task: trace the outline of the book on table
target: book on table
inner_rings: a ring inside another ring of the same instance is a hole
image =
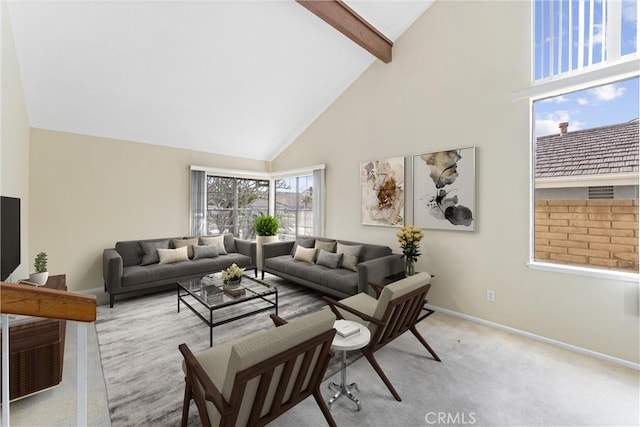
[[[340,324],[336,326],[335,327],[336,330],[338,335],[345,338],[360,332],[360,328],[359,326],[348,323],[349,324]]]
[[[222,288],[224,288],[224,293],[233,298],[236,298],[245,295],[245,290],[243,287],[239,287],[233,288],[227,285],[226,285]]]

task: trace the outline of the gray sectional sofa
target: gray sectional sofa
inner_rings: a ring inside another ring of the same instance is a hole
[[[404,267],[403,259],[401,254],[393,254],[391,248],[381,245],[362,243],[310,236],[289,241],[282,241],[264,244],[262,249],[263,261],[262,277],[267,272],[339,298],[343,298],[362,292],[373,294],[367,283],[371,282],[380,283],[383,278],[403,271]],[[347,252],[360,246],[360,252],[356,259],[351,259],[351,265],[343,265],[344,260],[337,264],[332,264],[340,250]],[[309,249],[314,248],[316,252],[312,259],[304,256],[296,256],[297,245]],[[332,242],[336,243],[334,250],[330,251]],[[320,250],[329,252],[320,255]]]
[[[257,276],[255,263],[256,255],[256,242],[235,238],[230,233],[223,236],[224,251],[213,250],[209,251],[203,247],[198,248],[195,255],[192,243],[197,242],[196,246],[200,246],[213,236],[172,238],[126,241],[117,242],[114,248],[104,249],[103,254],[103,272],[105,291],[109,293],[111,307],[114,306],[115,296],[135,292],[141,292],[163,288],[182,280],[186,280],[199,277],[228,268],[234,263],[249,270],[254,269]],[[159,263],[157,248],[175,248],[180,246],[188,246],[189,259],[177,262],[165,263]],[[227,254],[220,254],[226,250]]]

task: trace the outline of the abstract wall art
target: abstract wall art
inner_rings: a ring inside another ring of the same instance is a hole
[[[402,226],[404,222],[404,157],[397,157],[381,160],[377,160],[365,162],[360,165],[361,202],[361,220],[363,225],[394,226]]]
[[[474,231],[476,219],[475,210],[475,147],[470,147],[416,155],[413,156],[414,224],[422,228],[468,231]]]

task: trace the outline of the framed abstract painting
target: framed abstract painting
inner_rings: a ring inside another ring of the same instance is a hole
[[[404,157],[397,157],[387,159],[364,162],[360,166],[361,201],[361,224],[366,225],[389,226],[402,226],[404,222],[404,184],[405,166]]]
[[[475,147],[471,147],[421,154],[413,156],[414,224],[421,228],[467,231],[474,231],[476,219],[475,210]]]

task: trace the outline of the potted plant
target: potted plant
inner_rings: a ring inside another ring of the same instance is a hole
[[[256,234],[256,267],[260,270],[262,270],[262,244],[274,242],[278,240],[277,234],[279,229],[280,224],[279,219],[274,216],[262,214],[256,218],[254,222],[254,230]]]
[[[36,255],[34,262],[35,273],[30,273],[29,277],[29,281],[40,286],[42,286],[46,284],[48,278],[47,261],[47,255],[45,252],[41,252]]]
[[[245,268],[241,268],[237,266],[234,262],[230,267],[222,271],[221,277],[223,281],[223,283],[233,289],[239,286],[241,282],[242,277],[245,270]]]

